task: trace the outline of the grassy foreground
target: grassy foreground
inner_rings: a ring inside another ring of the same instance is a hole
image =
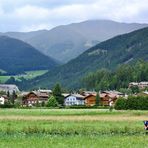
[[[138,147],[148,147],[148,142],[147,144],[148,136],[145,132],[143,128],[143,120],[148,120],[148,111],[117,111],[109,112],[108,110],[90,109],[77,109],[79,110],[71,109],[0,109],[0,143],[1,143],[0,147],[33,147],[49,147],[53,148],[58,147],[68,147],[92,148],[103,147]]]
[[[115,148],[132,148],[130,147],[137,148],[144,148],[148,147],[148,142],[147,144],[148,136],[65,136],[37,136],[33,135],[35,136],[28,136],[30,137],[23,136],[19,137],[15,136],[11,137],[13,136],[4,137],[6,136],[0,137],[0,139],[1,147],[14,148],[24,148],[29,147],[34,148],[38,148],[42,147],[47,148],[90,148],[99,148],[97,147],[104,148],[112,147]]]

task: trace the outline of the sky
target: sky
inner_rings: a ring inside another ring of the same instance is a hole
[[[148,23],[148,0],[0,0],[0,32],[14,31],[18,31],[25,32],[38,30],[45,29],[50,29],[54,27],[59,25],[63,25],[88,20],[92,20],[101,19],[112,20],[120,22],[126,22],[130,23],[134,22],[141,23]]]

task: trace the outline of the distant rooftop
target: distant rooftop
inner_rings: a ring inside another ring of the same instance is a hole
[[[17,86],[13,84],[0,84],[0,91],[10,91],[10,93],[14,91],[17,92],[19,92],[19,90]]]

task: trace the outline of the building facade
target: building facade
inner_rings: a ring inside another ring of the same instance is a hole
[[[84,105],[85,104],[84,100],[84,96],[83,96],[79,94],[72,94],[70,95],[66,97],[65,96],[64,102],[65,106],[79,105]]]

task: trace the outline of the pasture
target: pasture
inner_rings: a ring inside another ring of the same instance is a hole
[[[3,75],[5,76],[0,76],[0,81],[1,83],[5,83],[10,77],[14,77],[16,80],[21,81],[21,78],[23,78],[27,80],[32,79],[38,76],[40,76],[46,73],[48,70],[39,70],[35,71],[27,71],[23,74],[15,75],[9,75],[7,76]]]
[[[108,110],[92,109],[31,109],[0,109],[0,137],[1,147],[34,147],[49,147],[53,148],[58,147],[62,148],[69,147],[73,148],[78,147],[83,148],[112,147],[138,147],[148,147],[148,142],[147,144],[148,136],[144,131],[143,120],[148,120],[148,111],[117,111],[109,112]]]

